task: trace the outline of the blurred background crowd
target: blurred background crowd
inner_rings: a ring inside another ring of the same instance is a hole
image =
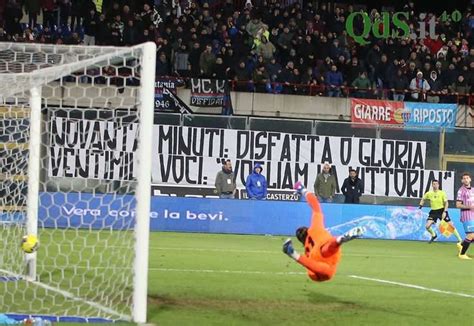
[[[420,34],[420,21],[436,20],[436,38],[376,38],[371,31],[367,38],[367,44],[361,45],[348,35],[346,25],[347,18],[351,13],[363,10],[365,6],[347,3],[328,3],[317,1],[265,0],[185,1],[79,0],[0,0],[0,41],[127,46],[153,40],[158,46],[156,72],[158,76],[193,77],[224,79],[231,80],[233,90],[294,94],[359,97],[417,101],[471,103],[470,95],[474,81],[474,14],[470,6],[458,8],[460,16],[444,15],[419,9],[413,1],[401,2],[397,7],[374,9],[367,13],[373,22],[387,10],[408,12],[410,32]],[[360,35],[364,28],[364,23],[359,15],[353,22],[355,34]]]

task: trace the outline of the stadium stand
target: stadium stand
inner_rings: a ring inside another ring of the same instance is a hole
[[[33,42],[62,44],[131,45],[154,40],[158,47],[157,76],[200,77],[232,80],[232,90],[273,93],[393,99],[414,101],[474,103],[470,94],[474,80],[474,14],[471,7],[464,8],[459,22],[436,16],[438,39],[384,39],[368,38],[369,44],[362,46],[347,35],[345,24],[348,14],[365,8],[344,4],[328,4],[306,1],[195,1],[155,1],[156,5],[145,1],[39,0],[0,0],[0,27],[0,41]],[[423,14],[427,22],[435,13],[420,13],[412,0],[399,9],[412,12],[408,23],[416,30],[418,14]],[[409,89],[419,82],[431,85],[427,96],[414,97]],[[354,28],[358,35],[363,28],[362,21],[355,19]],[[374,8],[370,13],[372,20],[381,15]],[[423,72],[417,80],[417,72]]]

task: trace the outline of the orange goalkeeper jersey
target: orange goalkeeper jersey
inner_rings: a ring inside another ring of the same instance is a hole
[[[333,236],[325,229],[324,222],[324,218],[319,202],[313,193],[307,193],[306,198],[308,203],[312,209],[312,218],[311,225],[308,230],[308,235],[305,242],[305,255],[310,258],[317,261],[326,263],[333,266],[336,266],[340,259],[341,255],[341,250],[339,250],[334,254],[328,257],[323,257],[321,251],[322,247],[333,239]]]

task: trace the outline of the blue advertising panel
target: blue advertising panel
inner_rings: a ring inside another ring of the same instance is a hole
[[[305,202],[291,202],[257,201],[190,198],[152,197],[150,217],[152,231],[163,231],[250,234],[293,235],[296,228],[311,223],[311,210]],[[124,230],[134,227],[134,201],[132,196],[67,193],[41,193],[40,198],[39,221],[45,227],[103,229],[107,228]],[[322,204],[326,226],[333,235],[341,234],[356,226],[363,226],[367,228],[366,238],[387,239],[426,240],[430,237],[424,227],[429,208],[419,209],[412,207],[373,205]],[[450,209],[449,213],[459,232],[463,235],[459,209]],[[454,237],[447,239],[441,235],[438,241],[455,241]],[[4,220],[8,217],[4,214],[0,218]]]
[[[405,110],[409,112],[409,119],[405,123],[405,128],[415,127],[442,128],[450,129],[455,127],[456,122],[457,108],[457,104],[450,104],[415,102],[405,102]]]

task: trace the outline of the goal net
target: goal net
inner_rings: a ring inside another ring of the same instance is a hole
[[[146,322],[146,291],[147,285],[151,147],[151,132],[153,121],[154,78],[156,50],[154,44],[150,43],[128,48],[38,45],[32,44],[0,43],[0,311],[13,317],[40,316],[58,321],[132,320],[139,322]],[[34,254],[25,254],[20,246],[22,237],[30,234],[38,236],[40,247]]]

